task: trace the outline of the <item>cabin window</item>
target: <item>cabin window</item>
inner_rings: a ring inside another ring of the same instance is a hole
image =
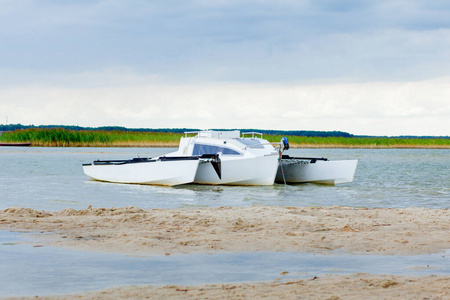
[[[247,146],[250,148],[264,149],[264,147],[261,143],[260,140],[256,139],[251,139],[245,138],[247,139],[242,138],[241,139],[237,139],[238,141]]]
[[[222,153],[224,155],[241,155],[241,153],[239,152],[226,147],[202,144],[195,144],[193,151],[193,155],[212,154]]]

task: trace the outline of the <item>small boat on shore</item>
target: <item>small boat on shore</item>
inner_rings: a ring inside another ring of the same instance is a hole
[[[32,143],[30,142],[26,142],[28,143],[0,143],[0,146],[21,147],[26,147],[31,146]]]

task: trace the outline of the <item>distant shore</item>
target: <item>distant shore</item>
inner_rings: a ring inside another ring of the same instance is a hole
[[[381,146],[373,145],[351,145],[329,144],[321,144],[317,145],[307,144],[290,144],[290,149],[450,149],[450,145],[433,145],[429,146],[413,145],[415,146],[409,145],[410,146],[402,145]],[[33,147],[79,147],[118,148],[178,148],[179,143],[149,143],[145,144],[137,143],[117,143],[113,145],[109,145],[95,144],[89,145],[85,144],[81,145],[62,146],[50,145],[30,145]]]
[[[147,132],[125,131],[116,131],[72,130],[53,128],[55,129],[28,129],[5,132],[0,136],[0,143],[31,143],[35,147],[178,147],[180,139],[185,134],[169,132]],[[337,148],[360,149],[450,149],[450,139],[445,137],[424,138],[416,137],[411,138],[405,137],[353,137],[331,136],[287,136],[289,143],[292,148]],[[276,144],[280,141],[283,136],[279,135],[272,135],[268,134],[263,136],[268,142]]]
[[[124,142],[110,143],[106,144],[98,143],[68,143],[63,145],[59,142],[51,143],[37,143],[35,142],[25,146],[38,147],[52,147],[56,148],[73,147],[77,148],[81,147],[104,148],[178,148],[179,144],[178,142],[173,142],[169,143],[165,142],[143,143]],[[337,144],[290,144],[290,149],[450,149],[450,145],[388,145],[359,145]],[[4,144],[0,146],[9,146]]]
[[[337,144],[290,144],[290,148],[293,149],[450,149],[450,145],[429,145],[425,146],[419,145],[391,145],[389,146],[372,144],[374,145],[359,145]],[[89,146],[82,146],[85,147],[121,147],[126,148],[130,147],[143,148],[147,147],[158,148],[178,148],[179,143],[170,143],[156,142],[154,143],[143,144],[137,143],[136,144],[130,143],[117,143],[116,145],[102,146],[97,145]]]
[[[339,249],[349,254],[380,255],[413,255],[439,252],[450,248],[448,232],[450,225],[450,209],[406,208],[402,209],[331,207],[271,207],[267,206],[172,209],[142,209],[134,207],[114,208],[94,208],[90,206],[82,210],[69,209],[53,212],[22,208],[11,208],[0,211],[0,230],[39,232],[46,234],[36,234],[33,243],[40,247],[53,246],[82,250],[121,253],[131,255],[178,255],[183,254],[252,251],[284,252],[305,252],[327,254]],[[232,298],[251,299],[265,297],[281,299],[342,299],[416,298],[445,299],[450,295],[449,276],[406,276],[361,274],[341,275],[328,275],[299,280],[283,280],[289,269],[280,273],[279,280],[255,283],[215,284],[192,286],[171,285],[167,286],[135,286],[117,287],[101,291],[50,297],[38,297],[42,299],[114,299],[126,298],[143,299],[148,298],[195,299],[207,297],[211,299]],[[428,266],[436,269],[440,266]]]

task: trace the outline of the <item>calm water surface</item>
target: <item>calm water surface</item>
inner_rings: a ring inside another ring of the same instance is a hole
[[[142,208],[163,208],[267,205],[276,206],[319,206],[382,207],[396,208],[409,207],[450,208],[450,150],[293,149],[285,153],[293,156],[323,156],[332,159],[360,159],[353,183],[337,186],[306,184],[286,186],[277,184],[269,187],[244,187],[188,185],[173,187],[115,184],[92,181],[83,173],[81,164],[98,159],[127,159],[135,157],[153,157],[175,150],[160,148],[24,148],[0,147],[0,209],[11,207],[30,207],[35,209],[58,210],[68,208],[83,209],[90,205],[97,207],[111,207],[136,206]],[[23,234],[0,231],[0,296],[26,296],[59,294],[99,289],[119,285],[144,284],[193,284],[273,280],[277,278],[302,278],[331,273],[339,274],[361,272],[376,274],[422,275],[449,275],[450,263],[448,251],[432,255],[400,256],[347,255],[340,253],[329,255],[318,255],[303,253],[264,253],[260,252],[169,256],[165,257],[139,257],[68,250],[49,247],[35,247],[31,244],[23,244]],[[280,275],[284,270],[289,272],[287,276]]]
[[[220,206],[243,206],[262,205],[285,206],[328,206],[333,205],[357,207],[389,207],[393,208],[412,207],[448,208],[450,201],[450,150],[416,149],[375,149],[292,149],[286,152],[292,156],[308,156],[327,157],[331,159],[360,159],[353,183],[336,186],[331,186],[312,184],[302,184],[285,186],[278,184],[266,187],[244,187],[188,185],[173,187],[116,184],[93,181],[83,174],[81,164],[98,159],[126,159],[136,157],[152,157],[173,151],[175,149],[161,148],[25,148],[0,147],[0,209],[11,207],[30,207],[35,209],[56,210],[67,208],[83,209],[90,205],[97,207],[108,207],[137,206],[141,208],[171,208],[193,206],[215,207]]]
[[[102,289],[120,285],[153,284],[161,285],[170,284],[188,285],[253,281],[269,281],[279,279],[286,280],[311,278],[328,274],[345,274],[358,273],[408,275],[448,275],[450,268],[450,251],[434,254],[406,256],[360,255],[347,255],[338,252],[330,255],[318,255],[310,253],[268,252],[249,252],[185,255],[142,257],[132,257],[124,255],[96,253],[20,244],[23,235],[19,235],[0,231],[0,296],[24,296],[62,294]],[[286,275],[280,274],[288,271]]]

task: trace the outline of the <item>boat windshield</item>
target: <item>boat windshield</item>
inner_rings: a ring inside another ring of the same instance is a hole
[[[259,139],[241,138],[236,140],[243,144],[251,148],[254,148],[263,149],[264,147],[261,143]]]
[[[241,155],[241,153],[232,149],[226,147],[203,144],[200,144],[196,143],[193,150],[193,155],[214,154],[221,153],[224,155]]]

